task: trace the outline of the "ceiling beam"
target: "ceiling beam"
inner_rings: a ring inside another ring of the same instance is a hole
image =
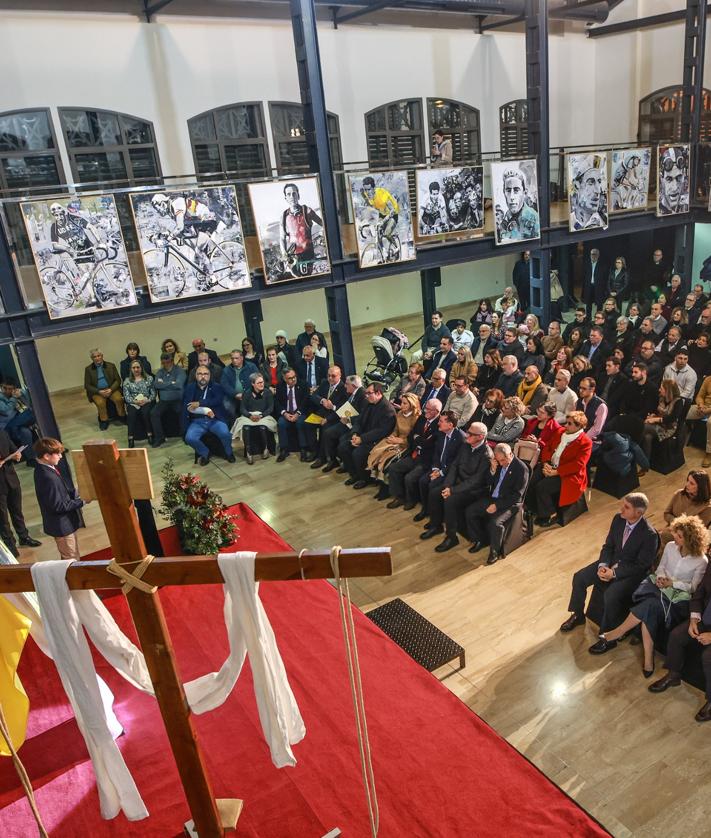
[[[144,14],[147,22],[150,23],[154,15],[170,4],[174,0],[158,0],[154,3],[149,5],[148,0],[144,0]]]
[[[589,38],[593,38],[633,31],[645,28],[649,28],[686,20],[686,10],[681,10],[616,23],[603,26],[595,27],[590,28],[587,33]]]

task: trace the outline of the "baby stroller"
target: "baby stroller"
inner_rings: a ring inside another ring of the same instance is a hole
[[[407,336],[399,330],[393,327],[385,327],[379,336],[373,336],[370,341],[375,355],[367,365],[363,375],[365,386],[374,382],[378,382],[388,389],[407,372],[408,364],[402,353],[410,345]]]

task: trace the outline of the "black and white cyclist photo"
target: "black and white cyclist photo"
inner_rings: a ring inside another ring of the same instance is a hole
[[[689,212],[690,206],[690,161],[691,147],[689,144],[657,145],[658,162],[657,175],[658,179],[657,192],[657,206],[656,213],[657,217],[680,214]]]
[[[131,193],[130,198],[151,300],[157,302],[235,290],[250,287],[251,283],[235,189],[231,186],[198,187],[194,186],[163,191]]]
[[[23,203],[22,212],[50,319],[58,319],[137,305],[136,294],[131,275],[115,202],[111,195],[64,196]]]
[[[530,158],[519,160],[508,160],[491,163],[491,187],[494,212],[496,245],[502,245],[524,241],[534,240],[540,238],[540,221],[539,216],[536,159]]]
[[[483,171],[481,166],[448,168],[422,169],[416,171],[418,237],[440,237],[445,234],[483,232],[484,221]]]
[[[643,209],[647,209],[650,176],[651,156],[651,147],[612,150],[611,159],[611,212],[618,212]]]
[[[319,184],[317,176],[278,181],[249,184],[249,193],[256,225],[266,284],[327,274],[331,272],[326,236],[322,214]]]
[[[349,175],[349,187],[353,211],[359,262],[361,268],[373,267],[384,264],[411,261],[416,257],[410,206],[408,176],[407,171],[384,171]]]

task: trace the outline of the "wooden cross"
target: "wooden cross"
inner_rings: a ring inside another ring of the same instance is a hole
[[[215,800],[179,673],[159,596],[133,588],[126,596],[190,810],[200,838],[216,838],[235,828],[242,806],[242,800]],[[86,442],[83,448],[115,560],[131,572],[147,554],[136,516],[128,482],[115,441]],[[300,557],[294,552],[258,554],[255,561],[255,581],[294,580],[305,579],[331,578],[330,552],[309,550]],[[155,586],[223,583],[216,556],[157,557],[144,573],[143,581]],[[349,548],[341,551],[339,564],[341,577],[389,576],[392,572],[390,548]],[[66,578],[70,589],[109,589],[119,587],[123,583],[107,571],[108,561],[75,562],[67,571]],[[16,593],[34,590],[30,564],[0,567],[0,593]]]

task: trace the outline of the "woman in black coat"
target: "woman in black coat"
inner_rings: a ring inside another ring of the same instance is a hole
[[[629,285],[629,276],[624,257],[617,257],[610,271],[608,278],[608,295],[619,301],[625,298],[627,289]]]
[[[133,361],[138,360],[141,364],[145,375],[152,375],[152,370],[151,365],[147,358],[140,354],[140,349],[138,344],[134,342],[129,342],[126,347],[126,357],[120,363],[120,374],[122,383],[125,379],[130,377],[130,366]]]

